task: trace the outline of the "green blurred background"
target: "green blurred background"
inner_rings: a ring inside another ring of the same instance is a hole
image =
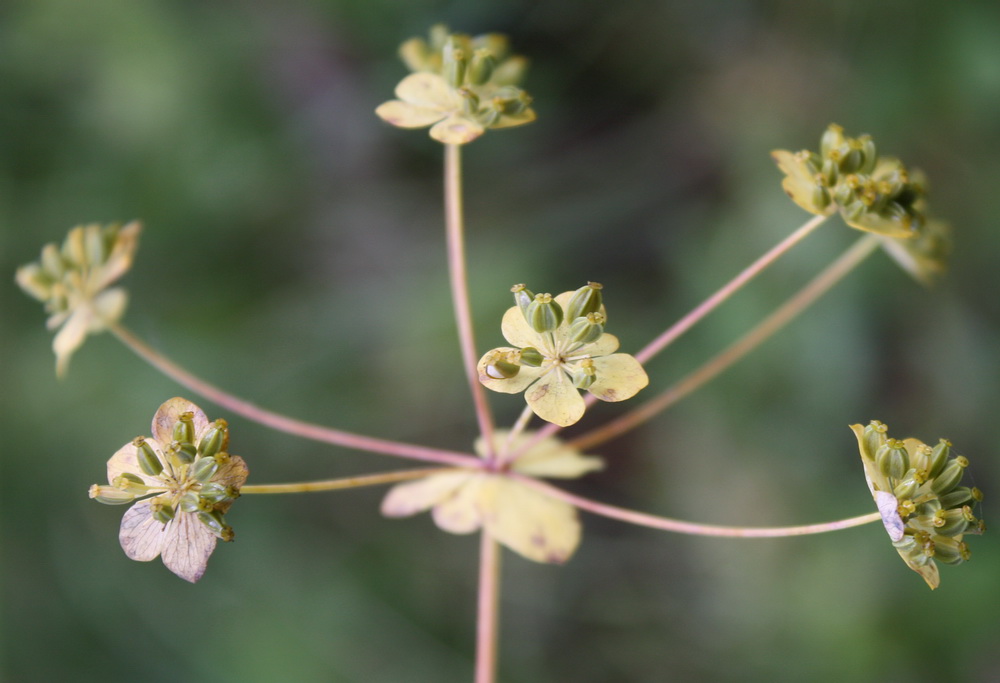
[[[555,293],[593,279],[604,283],[614,333],[633,351],[809,217],[782,194],[770,149],[814,147],[829,121],[874,136],[881,149],[929,172],[934,212],[956,227],[952,273],[937,289],[924,290],[878,253],[801,319],[739,366],[650,425],[599,449],[609,467],[570,488],[608,502],[697,521],[775,526],[829,520],[872,511],[849,423],[881,418],[895,436],[948,437],[969,457],[989,515],[1000,488],[993,429],[998,405],[1000,102],[1000,4],[987,2],[744,2],[335,0],[248,2],[7,0],[0,5],[0,273],[0,387],[3,625],[0,671],[7,681],[468,681],[472,667],[476,539],[439,533],[426,515],[399,522],[379,517],[380,490],[240,500],[229,516],[239,540],[218,550],[203,581],[188,586],[161,565],[128,562],[116,542],[121,509],[97,505],[85,496],[112,452],[147,427],[158,403],[183,391],[107,336],[90,339],[58,382],[42,311],[13,285],[13,271],[78,222],[142,219],[146,224],[136,265],[125,281],[132,297],[126,323],[161,350],[211,381],[273,409],[346,429],[450,448],[468,449],[475,428],[454,341],[442,240],[440,147],[421,132],[393,130],[371,113],[405,73],[394,52],[398,43],[440,21],[466,32],[503,31],[534,61],[527,82],[540,118],[532,126],[489,134],[466,149],[468,248],[479,346],[501,344],[498,325],[514,282]],[[566,567],[540,566],[505,553],[501,678],[506,681],[992,681],[1000,679],[1000,561],[995,534],[971,539],[973,562],[942,569],[942,587],[933,593],[901,561],[877,526],[800,539],[740,541],[678,537],[585,516],[584,543]],[[739,335],[857,238],[836,219],[650,365],[651,396]],[[345,476],[397,467],[391,459],[296,440],[225,414],[255,483]],[[516,397],[493,397],[501,422],[513,419],[522,405]],[[624,409],[601,405],[589,417],[592,426]]]

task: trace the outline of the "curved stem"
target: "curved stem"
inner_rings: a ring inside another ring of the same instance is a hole
[[[276,494],[331,491],[393,483],[420,478],[444,472],[459,471],[452,468],[424,468],[418,469],[380,473],[355,477],[294,483],[245,485],[240,490],[240,494]]]
[[[879,511],[856,517],[829,522],[797,526],[775,527],[739,527],[694,523],[653,515],[602,503],[575,495],[536,479],[512,473],[512,477],[548,496],[568,503],[582,510],[613,519],[640,526],[689,535],[742,538],[787,537],[823,533],[868,524],[882,519]]]
[[[635,356],[640,363],[644,363],[660,352],[771,264],[810,234],[826,220],[829,216],[815,216],[741,272],[736,277],[713,294],[642,349]]]
[[[266,410],[226,392],[202,380],[153,349],[120,324],[115,324],[108,327],[116,337],[143,359],[181,385],[224,408],[249,420],[277,430],[307,439],[380,454],[463,467],[480,467],[482,461],[468,454],[375,438],[309,423]]]
[[[494,683],[497,666],[501,547],[484,529],[481,533],[477,621],[475,683]]]
[[[569,445],[581,449],[587,449],[611,439],[639,425],[677,402],[717,376],[773,335],[830,289],[874,251],[880,243],[878,236],[869,234],[860,238],[839,257],[797,293],[737,341],[700,367],[686,376],[655,398],[616,419],[609,422],[570,441]]]
[[[478,358],[475,345],[465,263],[464,232],[461,174],[461,149],[459,145],[449,144],[445,146],[445,208],[447,251],[453,303],[462,357],[472,396],[480,432],[484,440],[486,461],[491,462],[495,459],[493,439],[493,421],[484,388],[479,382],[477,367]]]

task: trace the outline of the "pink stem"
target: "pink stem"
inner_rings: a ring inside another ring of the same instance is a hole
[[[380,439],[334,429],[302,421],[263,409],[230,394],[200,379],[150,347],[121,325],[115,324],[109,328],[118,339],[153,366],[178,383],[233,413],[239,414],[250,420],[277,430],[312,440],[392,456],[464,467],[481,467],[481,460],[468,454]]]
[[[481,533],[477,622],[476,662],[475,669],[475,683],[494,683],[497,665],[500,579],[500,565],[501,549],[499,545],[484,529]]]

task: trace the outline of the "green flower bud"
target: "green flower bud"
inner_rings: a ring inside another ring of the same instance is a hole
[[[233,530],[224,520],[223,514],[219,510],[214,510],[210,512],[201,512],[197,513],[197,518],[211,531],[222,540],[227,541],[231,541],[234,536]]]
[[[563,310],[554,300],[551,294],[544,293],[536,295],[534,299],[529,305],[525,313],[526,322],[538,333],[552,332],[563,322]]]
[[[478,48],[473,53],[472,58],[467,73],[468,82],[473,85],[482,85],[488,82],[493,73],[496,63],[496,59],[489,49],[485,48]]]
[[[863,435],[865,454],[869,459],[874,460],[877,452],[886,442],[887,426],[883,423],[874,419],[864,428]]]
[[[824,159],[820,167],[817,180],[827,187],[832,187],[836,185],[839,174],[836,164],[831,159]]]
[[[534,347],[527,347],[520,350],[520,360],[521,364],[531,367],[540,367],[544,360],[544,356]]]
[[[588,344],[597,340],[604,334],[604,316],[599,313],[589,313],[584,317],[579,317],[574,320],[570,326],[568,338],[574,342],[580,344]]]
[[[86,229],[82,226],[77,226],[69,232],[63,245],[62,254],[65,260],[74,266],[79,267],[87,265],[84,233]]]
[[[968,548],[963,542],[944,536],[936,536],[934,540],[934,558],[939,561],[949,564],[959,564],[970,559],[971,554]]]
[[[114,478],[112,485],[123,491],[127,491],[136,495],[142,495],[148,492],[150,487],[137,475],[129,472],[123,472]]]
[[[842,127],[836,124],[830,124],[821,137],[820,146],[820,152],[823,157],[829,158],[832,150],[841,146],[845,140]]]
[[[527,319],[527,309],[531,302],[534,300],[535,294],[526,288],[524,284],[516,284],[510,289],[514,296],[515,304],[518,306],[522,313]]]
[[[526,92],[513,86],[506,86],[498,90],[490,102],[491,108],[506,116],[516,116],[525,112],[531,104],[532,99]]]
[[[442,53],[442,74],[448,82],[454,88],[461,87],[465,82],[466,70],[468,66],[468,56],[464,48],[457,39],[456,36],[451,36],[445,43]]]
[[[151,446],[147,443],[143,437],[137,437],[133,440],[132,444],[136,449],[137,460],[140,467],[145,474],[155,477],[159,475],[163,469],[163,465],[159,458]]]
[[[43,269],[54,279],[59,279],[65,274],[66,268],[66,264],[57,246],[53,243],[49,243],[44,246],[41,253],[41,264]]]
[[[136,495],[112,486],[100,485],[95,484],[90,487],[89,492],[89,497],[101,503],[111,505],[117,505],[130,503],[135,500]]]
[[[224,502],[235,498],[239,496],[238,491],[230,490],[230,488],[214,482],[209,482],[204,485],[199,492],[200,498],[214,504]],[[234,496],[229,494],[235,493]]]
[[[970,524],[970,520],[966,517],[961,508],[947,510],[941,510],[935,516],[934,525],[938,534],[945,536],[955,536],[964,532],[965,528]]]
[[[178,421],[174,423],[173,432],[173,440],[183,443],[193,443],[194,439],[193,412],[188,411],[180,415]]]
[[[573,320],[591,313],[600,312],[603,303],[602,292],[603,287],[600,283],[592,282],[588,282],[586,286],[580,288],[574,292],[567,305],[566,310],[566,319]]]
[[[201,457],[194,461],[191,471],[191,476],[198,481],[202,483],[209,481],[215,475],[219,468],[219,464],[214,457]]]
[[[973,490],[968,487],[958,487],[945,494],[940,496],[940,503],[943,508],[954,508],[974,500],[974,495]]]
[[[909,468],[909,461],[907,451],[903,442],[896,439],[888,439],[886,443],[877,451],[875,458],[876,465],[883,474],[894,479],[901,479]]]
[[[228,445],[228,425],[226,421],[218,418],[204,435],[201,440],[198,447],[198,453],[203,457],[210,457],[214,456]]]
[[[169,446],[169,454],[178,465],[185,465],[193,462],[197,454],[197,448],[191,443],[184,443],[177,441],[172,441]]]
[[[966,459],[960,457],[952,460],[945,466],[938,476],[933,479],[931,483],[931,487],[932,491],[940,496],[950,492],[958,485],[961,480],[964,473],[964,469],[968,462]]]
[[[592,359],[587,358],[580,362],[572,373],[573,385],[580,389],[589,389],[596,380],[596,370]]]
[[[150,505],[152,516],[155,520],[165,524],[172,520],[175,516],[176,512],[174,508],[167,503],[157,500]]]
[[[951,443],[945,439],[940,439],[938,444],[933,448],[928,462],[927,469],[928,478],[933,478],[938,476],[944,468],[950,457]]]
[[[858,139],[863,157],[863,160],[859,169],[860,173],[870,174],[874,169],[876,165],[877,159],[876,147],[874,142],[870,135],[861,135]]]
[[[484,364],[484,371],[487,377],[498,380],[509,379],[516,376],[520,370],[520,366],[514,362],[509,353],[499,350],[492,351]]]
[[[816,209],[821,211],[826,209],[832,202],[832,198],[828,188],[818,182],[813,189],[811,200]]]
[[[917,471],[910,469],[902,479],[893,488],[892,494],[898,499],[910,499],[913,497],[920,485],[915,475]]]

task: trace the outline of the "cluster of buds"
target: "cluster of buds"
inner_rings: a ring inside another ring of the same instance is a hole
[[[838,211],[849,226],[881,235],[885,248],[908,272],[926,283],[942,272],[950,247],[950,237],[947,225],[927,217],[926,180],[922,172],[908,169],[899,159],[879,156],[871,136],[847,137],[839,125],[831,124],[821,137],[819,153],[806,150],[793,153],[785,150],[772,151],[772,156],[785,176],[781,186],[795,203],[805,210],[818,215],[831,215]]]
[[[43,303],[49,316],[47,325],[50,330],[60,329],[52,342],[57,361],[57,374],[64,375],[73,352],[82,345],[86,335],[100,332],[119,320],[124,313],[127,302],[126,292],[120,288],[107,289],[109,285],[122,276],[131,266],[137,246],[141,225],[136,221],[123,226],[91,224],[72,228],[61,246],[51,242],[43,247],[39,261],[20,267],[16,274],[16,281],[25,292]]]
[[[591,282],[575,291],[565,292],[556,297],[546,293],[533,294],[522,283],[512,288],[516,305],[506,312],[501,325],[503,336],[513,347],[500,347],[487,352],[478,363],[479,379],[487,388],[504,393],[525,393],[526,402],[540,418],[561,426],[568,426],[578,421],[585,412],[585,403],[577,390],[584,389],[603,401],[621,401],[630,398],[648,384],[648,378],[640,363],[630,355],[615,353],[619,345],[618,339],[603,330],[607,319],[601,284]]]
[[[194,582],[200,577],[217,540],[232,541],[235,533],[224,517],[247,477],[247,469],[242,459],[228,454],[229,430],[225,420],[210,421],[198,407],[181,397],[164,402],[153,418],[153,437],[138,437],[115,453],[108,463],[108,485],[93,485],[89,497],[106,504],[127,504],[139,500],[123,517],[120,535],[122,547],[131,559],[150,560],[161,554],[167,567],[183,578]]]
[[[536,115],[530,106],[531,98],[517,85],[523,77],[527,64],[525,57],[508,55],[508,42],[505,36],[494,34],[472,37],[462,34],[449,34],[444,26],[436,26],[431,31],[429,40],[414,38],[407,41],[400,48],[401,58],[413,73],[402,80],[394,92],[399,99],[387,102],[375,109],[378,115],[391,124],[406,128],[417,128],[431,125],[430,135],[438,141],[448,144],[465,144],[479,137],[489,128],[512,127],[533,121]]]
[[[952,456],[950,443],[943,438],[933,447],[913,438],[900,440],[887,437],[887,425],[873,420],[868,426],[855,425],[851,427],[857,437],[868,484],[894,546],[908,566],[921,575],[932,589],[939,585],[939,575],[935,560],[950,564],[958,564],[970,558],[970,551],[963,539],[964,534],[981,534],[985,529],[984,523],[973,514],[973,507],[983,499],[979,488],[960,485],[969,460],[963,456]]]

